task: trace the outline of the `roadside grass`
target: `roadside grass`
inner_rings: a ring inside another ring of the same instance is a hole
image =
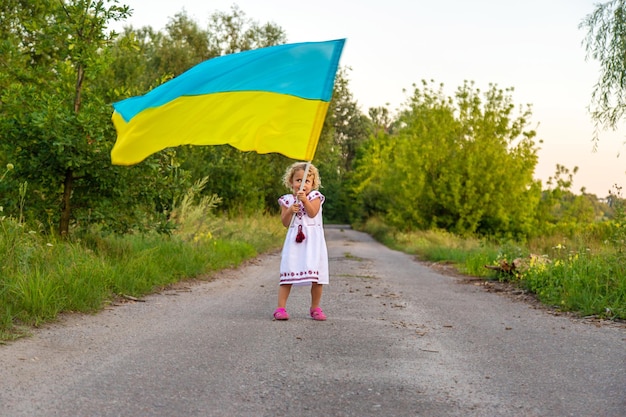
[[[0,218],[0,258],[4,259],[0,267],[0,341],[23,337],[32,328],[54,320],[63,312],[95,313],[117,297],[124,295],[138,297],[154,292],[172,283],[187,279],[208,279],[211,273],[226,268],[235,267],[259,254],[278,249],[284,237],[284,228],[274,216],[257,216],[253,218],[225,218],[210,216],[205,223],[211,227],[200,228],[191,234],[188,227],[180,227],[184,233],[134,235],[118,236],[104,234],[97,230],[86,231],[70,241],[51,241],[44,235],[10,218]]]
[[[489,241],[485,239],[461,238],[444,231],[418,231],[403,233],[391,229],[377,219],[371,219],[360,228],[391,248],[415,255],[420,260],[451,264],[462,274],[493,280],[508,281],[534,294],[545,305],[564,311],[574,312],[582,316],[593,316],[605,319],[626,319],[626,231],[619,221],[572,228],[570,234],[555,231],[554,235],[534,239],[525,244],[508,241],[504,242]],[[505,262],[510,264],[516,259],[521,260],[523,266],[510,273],[486,268],[485,265],[498,266]]]
[[[537,295],[542,302],[569,311],[578,311],[582,316],[595,315],[608,318],[626,319],[626,268],[623,261],[611,256],[601,257],[580,254],[574,254],[566,260],[557,260],[548,268],[530,268],[521,279],[528,288]]]

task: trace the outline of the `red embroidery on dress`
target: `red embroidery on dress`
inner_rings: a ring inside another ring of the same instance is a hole
[[[280,274],[281,278],[281,282],[293,282],[311,280],[317,281],[319,273],[318,271],[302,271],[298,272],[285,272]]]

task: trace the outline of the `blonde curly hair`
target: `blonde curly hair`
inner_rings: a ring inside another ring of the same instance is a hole
[[[288,189],[292,190],[292,185],[293,179],[296,173],[301,170],[305,172],[306,168],[307,162],[297,162],[289,166],[284,174],[282,179],[284,184]],[[321,186],[321,180],[318,169],[312,164],[310,164],[307,179],[310,179],[312,176],[312,190],[318,190]]]

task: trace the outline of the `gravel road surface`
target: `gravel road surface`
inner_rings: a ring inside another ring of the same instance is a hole
[[[467,416],[626,417],[626,331],[623,326],[600,325],[553,314],[440,273],[415,261],[412,257],[383,247],[365,234],[339,227],[326,227],[332,279],[321,300],[329,321],[316,323],[308,317],[309,295],[307,288],[294,288],[287,307],[292,319],[283,323],[270,319],[276,302],[279,254],[265,255],[239,269],[221,272],[214,281],[188,284],[145,298],[143,302],[129,302],[92,316],[72,315],[35,332],[32,337],[0,346],[0,416],[126,416],[251,416],[329,416]]]

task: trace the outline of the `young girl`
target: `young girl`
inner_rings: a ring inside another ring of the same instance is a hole
[[[280,283],[278,295],[278,305],[273,317],[277,320],[286,320],[290,317],[285,308],[292,285],[311,285],[311,296],[310,315],[315,320],[322,321],[327,319],[320,306],[323,285],[329,284],[328,261],[328,256],[322,220],[322,205],[326,198],[318,190],[321,185],[319,173],[316,167],[309,164],[308,175],[304,178],[307,162],[297,162],[288,168],[283,178],[283,184],[293,192],[285,195],[278,199],[281,210],[281,219],[284,226],[288,228],[281,256],[280,273]],[[301,184],[305,181],[301,191]]]

